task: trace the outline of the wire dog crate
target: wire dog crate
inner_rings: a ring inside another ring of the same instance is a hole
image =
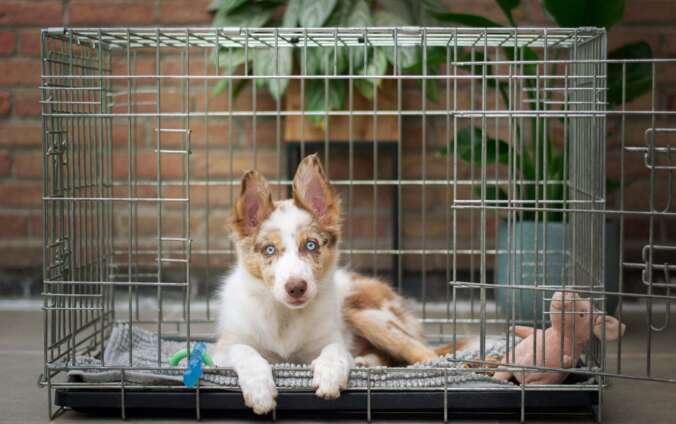
[[[639,354],[618,340],[589,342],[566,385],[506,385],[488,390],[449,387],[448,380],[426,389],[387,390],[371,384],[347,391],[332,405],[315,399],[310,388],[280,392],[280,409],[362,411],[370,420],[372,412],[413,410],[440,414],[507,410],[521,414],[550,409],[568,413],[592,408],[601,419],[603,392],[610,376],[676,382],[673,370],[652,356],[652,347],[668,334],[676,266],[676,210],[673,203],[676,156],[674,113],[666,107],[659,88],[672,82],[673,60],[609,60],[605,30],[596,29],[533,29],[387,28],[335,29],[147,28],[50,28],[42,31],[41,99],[44,137],[44,369],[41,383],[48,388],[50,417],[64,408],[120,408],[123,418],[129,408],[193,408],[198,418],[205,409],[244,409],[237,387],[203,383],[195,390],[134,380],[133,375],[165,369],[161,352],[162,340],[193,341],[213,337],[213,291],[235,257],[224,225],[243,170],[256,167],[268,177],[279,198],[286,197],[298,157],[318,151],[345,204],[343,257],[354,268],[389,279],[399,292],[414,298],[431,343],[455,343],[464,336],[478,339],[477,358],[465,362],[467,373],[490,372],[496,364],[486,348],[490,337],[501,339],[509,352],[518,343],[510,328],[515,323],[545,329],[549,323],[548,301],[560,289],[589,298],[602,313],[615,314],[622,322],[627,310],[638,310],[648,323],[631,321],[629,331],[645,331],[647,342]],[[103,353],[117,322],[155,332],[159,341],[152,368],[135,366],[131,336],[127,363],[106,364]],[[114,382],[76,379],[78,371],[118,372]],[[635,99],[633,73],[643,74],[650,95]],[[607,242],[615,227],[619,230],[614,253]],[[388,375],[407,371],[393,368],[367,371]],[[516,374],[539,367],[509,364]],[[267,95],[266,85],[271,92],[287,86],[285,97]],[[609,85],[609,73],[620,74],[620,84]],[[418,54],[421,66],[409,66],[407,59]],[[295,55],[301,66],[294,70],[289,59]],[[607,176],[618,182],[607,191]],[[83,356],[100,361],[82,363]]]

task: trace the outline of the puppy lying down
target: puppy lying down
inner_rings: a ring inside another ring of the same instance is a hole
[[[261,415],[275,409],[277,393],[270,363],[281,362],[310,363],[313,371],[313,385],[318,396],[327,399],[337,398],[346,386],[351,366],[407,365],[435,358],[450,351],[448,347],[434,349],[425,344],[418,321],[406,307],[404,300],[385,283],[338,267],[341,215],[340,200],[328,180],[316,155],[310,155],[301,162],[294,177],[292,199],[273,202],[268,182],[257,171],[249,171],[242,177],[240,194],[234,206],[231,225],[237,253],[237,263],[225,279],[219,297],[218,342],[213,356],[216,365],[231,367],[236,371],[246,405]]]

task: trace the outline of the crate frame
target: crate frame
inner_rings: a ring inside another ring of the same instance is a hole
[[[206,255],[208,281],[211,253],[232,254],[232,248],[214,249],[207,235],[203,250],[197,249],[191,231],[191,187],[205,186],[207,194],[206,231],[209,235],[209,188],[220,184],[231,189],[239,183],[235,177],[218,180],[193,178],[191,159],[193,148],[191,121],[215,119],[252,118],[253,167],[257,167],[256,118],[275,118],[277,164],[282,164],[280,118],[347,117],[350,123],[361,116],[373,117],[373,178],[364,182],[350,178],[333,182],[348,189],[350,206],[355,187],[371,185],[377,210],[378,186],[394,186],[398,191],[398,210],[402,209],[401,190],[406,185],[421,187],[421,203],[426,204],[426,186],[445,185],[453,189],[446,215],[447,236],[452,233],[448,248],[428,248],[424,231],[420,249],[376,247],[343,249],[348,255],[422,256],[422,321],[428,325],[439,325],[439,340],[456,341],[458,323],[478,324],[481,349],[480,367],[491,365],[484,355],[486,336],[491,325],[509,326],[515,319],[489,319],[486,293],[496,288],[489,280],[487,257],[500,253],[487,245],[489,214],[507,213],[512,243],[515,238],[515,224],[528,212],[542,213],[546,227],[548,212],[563,212],[570,221],[571,256],[564,259],[573,268],[564,289],[590,297],[604,310],[608,295],[646,300],[650,335],[668,327],[669,305],[676,297],[670,294],[669,272],[675,265],[652,263],[655,250],[676,250],[673,244],[660,245],[653,239],[655,219],[676,217],[671,202],[660,212],[652,196],[649,211],[638,211],[624,208],[624,158],[622,168],[620,205],[616,210],[607,208],[605,185],[606,120],[616,116],[622,123],[621,152],[642,153],[651,176],[651,195],[660,172],[672,172],[671,147],[656,144],[657,134],[670,131],[657,125],[657,119],[675,115],[656,108],[656,66],[672,66],[673,60],[608,60],[606,32],[602,29],[514,28],[333,28],[319,29],[233,28],[49,28],[42,31],[42,66],[41,95],[44,141],[44,348],[45,366],[41,383],[48,387],[51,417],[53,390],[97,389],[96,385],[57,380],[74,367],[69,364],[81,350],[102,351],[111,324],[118,319],[154,326],[162,336],[165,325],[175,324],[190,345],[190,340],[205,335],[190,329],[213,320],[207,296],[205,319],[193,317],[191,260],[197,255]],[[410,115],[422,119],[421,140],[427,140],[426,120],[446,119],[446,135],[458,135],[458,120],[478,121],[485,130],[493,119],[497,133],[500,120],[534,119],[546,127],[551,120],[562,119],[564,130],[574,134],[570,156],[577,160],[568,166],[567,184],[572,194],[560,209],[546,199],[532,201],[510,198],[502,203],[487,196],[490,185],[502,183],[523,190],[516,176],[517,164],[509,155],[512,172],[503,180],[488,176],[488,136],[482,135],[480,177],[473,172],[464,183],[455,171],[459,168],[456,154],[445,178],[425,179],[427,149],[422,142],[422,178],[390,180],[378,177],[378,118],[395,115],[399,128],[397,169],[402,169],[401,119]],[[256,111],[256,83],[253,87],[254,103],[250,110],[209,111],[209,96],[205,96],[205,111],[192,111],[187,99],[200,83],[205,93],[217,81],[228,81],[229,105],[233,101],[232,81],[298,80],[302,88],[310,81],[348,81],[352,100],[353,81],[376,78],[397,82],[398,109],[386,111],[352,109],[315,111],[283,109],[278,99],[273,110]],[[421,47],[423,58],[431,47],[446,48],[446,75],[430,75],[425,65],[420,73],[406,74],[395,62],[393,74],[306,74],[308,48],[335,49],[339,47],[363,51],[365,64],[368,60],[368,46],[392,46],[396,63],[401,48]],[[643,267],[646,293],[633,293],[604,290],[605,216],[647,215],[651,226],[644,264],[626,264],[621,257],[619,267]],[[251,75],[245,63],[243,72],[227,75],[209,72],[209,49],[216,48],[243,49],[245,53],[260,48],[281,49],[300,49],[306,64],[298,75]],[[629,110],[625,101],[619,110],[606,109],[606,74],[609,63],[623,65],[623,93],[626,97],[626,68],[635,63],[648,63],[652,70],[652,102],[650,110]],[[591,344],[585,353],[588,362],[570,372],[596,378],[573,389],[597,394],[596,414],[600,420],[605,377],[639,378],[673,383],[675,379],[651,376],[649,358],[645,376],[622,374],[620,337],[616,372],[606,369],[606,343]],[[530,78],[524,74],[524,66],[539,67],[535,77],[538,95],[555,89],[556,80],[565,80],[564,99],[529,110],[512,105],[500,105],[496,90],[496,109],[488,109],[490,81],[508,80],[509,100],[523,101],[516,81]],[[126,205],[129,219],[138,218],[139,205],[156,204],[156,247],[145,253],[139,247],[138,226],[126,233],[127,249],[120,252],[113,225],[119,204]],[[154,121],[156,171],[156,196],[139,194],[135,125],[136,118]],[[446,317],[434,318],[426,313],[426,256],[445,255],[448,259]],[[473,239],[465,253],[479,261],[479,277],[463,280],[458,274],[457,216],[466,212],[480,221],[478,248]],[[401,85],[406,80],[420,81],[423,93],[431,80],[446,83],[446,102],[432,109],[423,95],[420,109],[404,110],[401,104]],[[126,181],[113,176],[113,129],[118,119],[127,121],[128,168]],[[633,116],[647,116],[653,121],[645,134],[645,147],[625,147],[624,122]],[[476,51],[485,56],[506,46],[522,51],[525,46],[541,49],[545,58],[536,60],[475,59]],[[467,80],[481,85],[480,105],[459,106],[456,94],[451,105],[449,87]],[[139,112],[143,105],[132,102],[136,81],[152,80],[156,90],[155,111]],[[547,284],[547,260],[543,266],[544,283],[533,286],[519,284],[514,261],[508,291],[535,291],[545,299],[562,286]],[[145,321],[140,318],[138,288],[156,289],[158,319]],[[180,112],[162,111],[162,83],[177,81],[182,94]],[[181,232],[167,235],[162,223],[165,203],[182,207]],[[161,177],[163,155],[179,155],[182,169],[180,181],[165,183]],[[183,307],[183,315],[175,321],[163,318],[164,293],[176,289],[182,292],[182,299],[170,301]],[[135,50],[149,49],[155,53],[154,73],[134,74]],[[179,49],[182,68],[177,75],[162,74],[161,59],[166,49]],[[533,387],[521,386],[518,408],[523,421],[527,411],[524,399],[527,392],[573,390],[571,386]],[[466,289],[472,297],[470,318],[457,318],[457,294]],[[157,263],[154,281],[146,280],[137,258],[151,254]],[[121,416],[126,416],[125,397],[135,390],[150,389],[125,383],[124,379],[113,388],[120,391]],[[164,264],[183,264],[182,282],[168,281],[163,274]],[[652,302],[666,304],[665,325],[653,326]],[[577,79],[591,79],[590,97],[566,85]],[[190,74],[195,49],[203,51],[204,69],[200,74]],[[456,191],[462,184],[480,190],[479,198],[465,198]],[[113,57],[126,58],[127,73],[113,74]],[[116,297],[126,293],[127,316],[116,313]],[[183,128],[163,128],[162,121],[173,117],[182,121]],[[162,147],[171,133],[183,138],[176,148]],[[442,386],[444,419],[449,416],[447,394],[454,389]],[[115,99],[126,82],[127,103],[118,108]],[[280,165],[273,186],[289,187]],[[569,59],[550,59],[556,49],[571,51]],[[470,60],[457,60],[460,48],[471,48]],[[474,75],[457,72],[465,67],[482,67],[482,72]],[[200,414],[200,391],[216,389],[204,387],[196,390],[197,418]],[[509,70],[509,74],[489,74],[488,66]],[[329,130],[325,130],[325,161],[329,160]],[[165,197],[162,190],[178,187],[179,195]],[[353,173],[353,137],[350,129],[350,169]],[[367,417],[371,419],[371,387],[367,392]],[[175,246],[176,256],[162,256],[167,246]],[[660,284],[652,274],[663,271],[666,281]],[[300,155],[306,152],[301,123]],[[546,312],[542,316],[533,326],[544,327]],[[658,156],[669,156],[668,164],[658,164]],[[424,206],[421,210],[423,227],[428,225]],[[548,254],[546,229],[542,256]],[[535,272],[540,257],[536,239]],[[125,197],[115,191],[122,186],[128,189]],[[402,265],[397,262],[398,280],[402,280]],[[441,334],[443,325],[452,328],[451,334]],[[533,367],[512,367],[522,374]],[[209,134],[205,134],[208,170]],[[479,297],[478,313],[474,310],[476,293]],[[645,354],[650,358],[650,339]],[[230,161],[234,153],[229,142]]]

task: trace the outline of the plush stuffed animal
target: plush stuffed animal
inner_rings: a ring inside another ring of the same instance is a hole
[[[515,334],[523,338],[516,346],[513,353],[515,357],[510,359],[512,352],[508,352],[501,364],[506,364],[555,368],[573,368],[585,345],[589,340],[592,334],[600,339],[604,336],[603,329],[605,324],[605,340],[614,340],[624,334],[626,326],[613,317],[606,315],[594,308],[590,300],[579,296],[575,293],[561,291],[554,293],[550,305],[550,314],[551,326],[544,331],[530,327],[520,326],[515,327]],[[506,371],[496,372],[494,377],[505,381],[510,379],[513,375],[517,381],[528,384],[558,384],[564,381],[569,374],[564,372],[532,370],[523,374],[519,372],[513,373]],[[545,358],[542,357],[542,347],[543,339],[545,344]],[[533,346],[536,341],[535,352]]]

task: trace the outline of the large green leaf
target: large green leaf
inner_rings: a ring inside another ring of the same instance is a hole
[[[367,76],[380,76],[384,75],[387,69],[387,60],[382,49],[376,48],[372,48],[370,57],[366,66],[365,69],[360,70],[359,74]],[[381,78],[369,78],[365,79],[355,79],[354,83],[356,87],[363,96],[367,98],[372,98],[374,94],[374,86],[379,87],[381,83]]]
[[[418,26],[438,26],[438,20],[429,12],[434,11],[446,11],[447,7],[439,0],[422,0],[420,1],[416,1],[410,2],[412,8],[412,15],[417,18],[415,24]]]
[[[259,76],[271,75],[287,76],[291,74],[292,70],[292,49],[287,47],[281,47],[277,49],[277,56],[274,48],[259,48],[253,49],[254,71],[254,75]],[[278,100],[284,93],[288,85],[288,79],[256,79],[257,86],[266,86],[271,95]]]
[[[335,66],[338,76],[347,73],[348,61],[348,47],[324,48],[308,47],[307,52],[306,67],[305,67],[307,75],[333,75]],[[302,51],[300,55],[300,61],[304,60]]]
[[[507,46],[502,49],[508,61],[538,61],[539,57],[535,51],[529,47],[516,48]],[[530,75],[535,75],[537,69],[537,65],[533,64],[524,64],[518,66],[523,66],[523,73]]]
[[[415,7],[416,1],[400,0],[378,0],[379,11],[383,11],[396,16],[399,16],[403,23],[403,25],[415,25],[416,23]]]
[[[452,23],[472,27],[488,28],[493,27],[500,27],[501,25],[487,18],[481,16],[468,14],[445,12],[430,11],[430,14],[435,17],[440,21],[447,23]]]
[[[374,13],[373,20],[377,27],[402,27],[415,25],[415,20],[407,2],[398,0],[389,0],[379,2],[382,8]],[[397,47],[398,57],[398,63],[403,69],[412,66],[418,62],[420,57],[419,48],[415,47]],[[395,49],[392,47],[384,47],[383,50],[388,61],[394,66],[397,61],[395,58]]]
[[[649,91],[652,86],[652,64],[648,62],[632,62],[630,61],[625,64],[621,63],[609,63],[607,70],[608,76],[607,80],[608,84],[608,89],[607,100],[610,108],[621,105],[624,101],[629,102],[641,96]],[[653,57],[651,46],[642,41],[625,45],[611,52],[608,57],[612,60],[625,59],[649,59]],[[623,99],[623,80],[625,75],[626,77],[624,88],[626,91]],[[622,69],[626,66],[626,71]]]
[[[318,111],[328,111],[340,109],[343,107],[347,91],[347,81],[343,80],[328,80],[328,97],[325,96],[326,86],[326,81],[318,80],[306,80],[305,93],[305,102],[304,107],[305,111],[317,112]],[[324,117],[320,115],[313,115],[308,117],[310,121],[317,125],[323,124]]]
[[[458,131],[455,141],[455,147],[458,155],[463,161],[480,165],[482,164],[482,152],[483,132],[481,128],[475,127],[468,127]],[[508,164],[510,148],[509,144],[502,140],[490,138],[486,137],[486,159],[485,164]],[[444,147],[441,154],[453,154],[454,151],[449,152]]]
[[[368,3],[364,0],[356,0],[353,5],[350,13],[347,19],[347,26],[352,27],[358,27],[358,28],[371,26],[372,22],[371,11]]]
[[[516,26],[512,13],[513,9],[514,9],[520,5],[520,0],[496,0],[498,4],[503,11],[507,17],[511,25]]]
[[[239,66],[243,64],[246,60],[243,48],[221,48],[216,54],[219,56],[213,55],[211,60],[220,67],[226,75],[232,74]]]
[[[226,13],[233,9],[238,7],[246,2],[248,0],[213,0],[208,7],[208,11],[215,12],[221,11],[224,13]]]
[[[416,47],[397,47],[398,60],[398,64],[403,68],[408,68],[414,65],[420,61],[420,49]],[[395,49],[392,47],[382,47],[382,49],[389,63],[391,63],[394,67],[397,63],[397,60],[395,60]]]
[[[228,79],[221,79],[223,80],[219,80],[212,90],[212,95],[216,96],[221,94],[226,91],[229,81]]]
[[[603,27],[609,29],[623,18],[625,7],[625,0],[541,0],[543,6],[546,11],[559,26],[572,28],[589,26],[594,27]]]
[[[406,26],[411,24],[412,20],[409,16],[404,13],[399,14],[391,11],[383,10],[378,10],[374,12],[374,21],[376,26],[381,27],[397,27]]]
[[[312,28],[322,27],[336,6],[337,0],[303,0],[302,8],[300,14],[299,22],[301,27]]]
[[[285,11],[282,20],[282,27],[289,28],[296,27],[299,21],[300,12],[302,7],[303,1],[301,0],[289,0]]]
[[[264,26],[269,21],[278,5],[272,2],[251,2],[251,4],[247,2],[231,8],[221,8],[216,14],[214,18],[213,25],[219,27],[247,27],[251,28]]]
[[[370,8],[367,2],[363,0],[355,0],[351,10],[349,10],[343,21],[341,21],[340,26],[355,28],[365,28],[372,25],[372,20]],[[368,43],[363,43],[362,46],[352,47],[351,49],[353,70],[356,72],[360,72],[364,66],[365,52],[370,55],[370,48],[367,52],[367,47]],[[345,56],[346,60],[349,56]]]
[[[488,88],[495,88],[499,82],[494,77],[493,65],[492,67],[490,58],[487,61],[482,51],[474,51],[474,53],[467,51],[462,51],[458,56],[459,61],[464,62],[472,62],[472,64],[466,65],[460,65],[460,68],[475,75],[485,77],[481,80],[485,80]],[[506,85],[505,81],[499,84]]]
[[[618,180],[611,178],[607,178],[606,181],[606,195],[609,195],[617,191],[621,188],[621,182]]]
[[[324,24],[325,27],[341,27],[348,26],[348,21],[352,11],[355,0],[341,0],[337,2],[335,7],[329,16],[326,20]]]
[[[238,67],[243,64],[246,60],[243,48],[221,48],[212,55],[212,62],[218,65],[225,75],[233,75]],[[212,95],[218,95],[222,93],[227,89],[229,79],[223,79],[216,84],[212,90]],[[233,82],[234,85],[233,96],[235,99],[239,93],[248,80],[236,80],[239,82]],[[252,60],[250,56],[248,60]]]
[[[250,80],[243,79],[239,79],[234,82],[233,81],[232,98],[235,99],[238,97],[240,93]],[[216,84],[212,90],[212,95],[216,96],[221,94],[226,91],[229,81],[228,79],[223,79]]]
[[[403,69],[404,73],[411,75],[422,75],[425,73],[428,75],[438,75],[440,70],[440,65],[445,64],[446,62],[446,47],[427,47],[425,55],[427,67],[426,72],[423,68],[422,52],[420,52],[420,60],[416,60],[412,65]],[[433,101],[436,101],[439,91],[440,80],[434,79],[427,79],[425,92],[427,97]],[[418,87],[422,87],[422,79],[416,79],[416,84]]]
[[[433,47],[427,47],[425,54],[427,66],[427,73],[430,74],[430,67],[432,70],[439,69],[440,65],[445,64],[447,57],[446,48],[435,46]],[[408,74],[419,75],[423,75],[423,61],[419,60],[410,66],[404,67],[404,71]],[[422,59],[422,51],[420,54]]]

